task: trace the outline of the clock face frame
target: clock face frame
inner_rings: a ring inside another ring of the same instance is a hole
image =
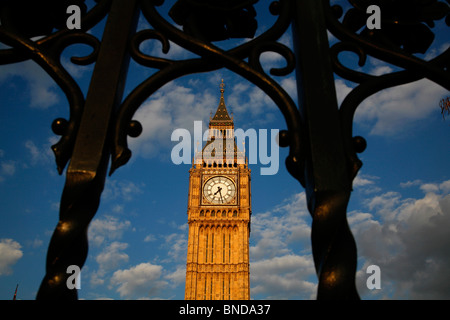
[[[229,178],[225,176],[215,176],[210,178],[204,183],[203,190],[203,194],[208,203],[218,205],[229,204],[236,196],[236,186],[234,182]]]

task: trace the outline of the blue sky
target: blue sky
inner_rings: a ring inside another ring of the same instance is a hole
[[[285,122],[274,103],[260,90],[245,80],[224,69],[209,73],[187,76],[166,85],[143,104],[133,117],[144,125],[141,137],[128,140],[133,156],[129,163],[107,178],[99,209],[89,228],[90,247],[87,261],[81,273],[80,299],[183,299],[187,245],[187,204],[189,165],[172,163],[170,155],[176,142],[171,141],[171,133],[179,127],[193,131],[194,121],[202,121],[207,128],[210,112],[215,112],[220,98],[219,85],[222,78],[226,84],[225,99],[228,110],[233,112],[236,129],[285,129]],[[443,120],[438,102],[450,93],[425,79],[417,82],[383,91],[367,99],[356,111],[353,134],[365,137],[369,147],[359,156],[364,164],[356,179],[348,211],[348,219],[358,247],[357,285],[362,299],[450,299],[449,250],[450,240],[447,231],[450,220],[450,173],[448,169],[449,157],[450,120]],[[50,146],[59,140],[49,128],[56,117],[68,117],[68,104],[60,89],[37,65],[29,61],[0,67],[0,299],[11,299],[18,283],[18,299],[34,299],[44,274],[47,247],[58,218],[58,211],[65,175],[58,175]],[[310,219],[302,186],[285,171],[284,163],[288,150],[280,149],[278,173],[274,175],[260,175],[261,164],[252,165],[252,227],[250,237],[251,298],[256,299],[314,299],[317,285],[310,245]],[[86,93],[93,66],[79,67],[68,62],[71,55],[91,51],[83,45],[73,45],[64,52],[61,61]],[[439,20],[435,29],[437,36],[425,59],[430,58],[448,48],[450,41],[444,22]],[[154,72],[131,62],[125,94]],[[372,264],[379,265],[381,272],[381,289],[369,291],[366,286],[366,268]],[[270,26],[274,19],[267,11],[267,0],[257,4],[259,34]],[[363,70],[378,75],[396,69],[374,59],[369,59]],[[296,99],[295,74],[275,79]],[[284,62],[278,54],[264,53],[261,58],[264,67],[282,66]],[[355,84],[336,78],[337,95],[340,102]],[[163,55],[157,42],[146,41],[141,49],[149,54]],[[185,60],[193,55],[173,45],[168,57]],[[290,46],[292,38],[289,31],[280,41]],[[95,36],[101,34],[103,23],[91,30]],[[149,25],[141,18],[138,28],[145,29]],[[350,54],[345,60],[349,65],[356,61]],[[237,42],[218,43],[228,48]]]

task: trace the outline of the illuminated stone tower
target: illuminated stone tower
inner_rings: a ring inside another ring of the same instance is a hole
[[[224,100],[224,86],[223,79],[220,88],[220,102],[214,117],[210,118],[209,129],[209,139],[202,151],[196,152],[190,173],[188,203],[188,215],[189,231],[186,276],[185,299],[194,300],[227,300],[232,299],[241,300],[250,299],[249,256],[249,244],[251,205],[250,172],[245,156],[245,152],[239,151],[236,145],[233,119],[229,115]]]

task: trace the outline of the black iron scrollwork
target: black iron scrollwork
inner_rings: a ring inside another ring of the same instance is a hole
[[[86,44],[92,48],[92,52],[85,57],[71,56],[71,62],[78,65],[86,65],[95,62],[99,53],[100,41],[86,31],[100,22],[107,13],[112,2],[111,0],[99,0],[91,10],[85,12],[84,1],[28,1],[26,6],[20,1],[5,1],[0,4],[2,24],[0,28],[0,41],[11,48],[0,50],[0,65],[31,60],[38,64],[56,83],[63,90],[69,105],[69,119],[58,118],[52,122],[52,131],[62,137],[52,148],[60,175],[74,154],[74,150],[85,107],[86,99],[77,83],[62,65],[61,60],[62,52],[69,46],[76,44]],[[66,287],[67,269],[68,265],[76,265],[81,268],[87,255],[87,228],[97,209],[104,181],[99,169],[92,182],[84,176],[76,173],[72,168],[67,174],[66,184],[61,200],[59,221],[50,242],[47,254],[46,273],[36,299],[77,299],[76,290],[70,290]],[[85,13],[82,17],[80,30],[70,30],[66,28],[66,9],[69,4],[76,4]],[[29,39],[39,35],[39,39]]]
[[[429,29],[435,27],[435,21],[446,17],[447,25],[450,25],[449,8],[447,4],[441,1],[434,0],[430,1],[410,0],[391,1],[387,0],[349,0],[353,7],[346,12],[342,23],[351,31],[356,32],[361,29],[363,30],[358,35],[365,37],[369,40],[390,48],[400,48],[409,53],[425,53],[431,45],[435,37],[434,33]],[[366,9],[372,5],[377,5],[382,13],[381,18],[381,24],[379,29],[370,29],[366,26],[367,18]]]
[[[201,0],[178,0],[168,13],[177,24],[182,25],[185,33],[200,39],[207,41],[218,41],[233,38],[253,38],[257,28],[256,13],[253,4],[259,0],[233,0],[225,2]]]
[[[358,106],[368,97],[384,89],[427,78],[450,90],[450,76],[448,69],[450,62],[450,48],[433,59],[426,61],[413,54],[425,53],[433,41],[434,35],[430,30],[434,25],[434,21],[446,17],[448,26],[449,6],[441,1],[363,1],[349,0],[352,7],[345,14],[341,23],[339,19],[344,12],[339,5],[330,6],[330,0],[323,0],[327,28],[339,41],[330,48],[330,57],[335,73],[345,79],[357,83],[356,87],[345,97],[339,109],[339,114],[342,133],[342,141],[347,159],[347,163],[350,181],[352,181],[363,164],[356,155],[365,150],[367,144],[363,137],[353,137],[353,117]],[[356,270],[356,247],[345,217],[346,206],[349,194],[342,192],[318,193],[316,197],[316,206],[313,217],[312,242],[315,263],[319,278],[319,298],[359,298],[352,284]],[[341,52],[352,52],[357,54],[359,67],[365,66],[368,55],[398,67],[396,71],[381,75],[373,75],[347,67],[338,59]],[[370,29],[366,27],[367,7],[374,4],[381,6],[382,18],[381,29]]]
[[[450,27],[450,6],[441,1],[387,1],[383,0],[375,1],[349,1],[353,7],[345,13],[341,23],[339,19],[343,12],[341,7],[337,5],[331,6],[329,2],[324,0],[328,28],[340,41],[330,48],[335,72],[343,78],[359,84],[345,98],[340,108],[342,127],[344,131],[346,151],[352,165],[351,171],[355,176],[360,167],[361,163],[355,154],[361,149],[357,146],[364,143],[359,136],[356,140],[352,138],[352,126],[354,113],[359,105],[368,97],[384,89],[427,78],[450,90],[450,76],[448,69],[450,62],[450,48],[431,60],[426,61],[416,56],[417,53],[426,53],[430,47],[435,37],[431,30],[435,25],[435,21],[446,18],[446,24]],[[364,66],[368,55],[403,69],[386,74],[377,76],[354,70],[343,65],[339,59],[339,54],[346,51],[350,51],[357,54],[359,58],[359,66]],[[369,5],[378,5],[382,11],[381,29],[368,29],[366,25],[367,14],[366,10]]]
[[[85,0],[52,0],[30,1],[25,2],[10,0],[3,0],[0,5],[0,18],[2,22],[2,27],[22,36],[28,38],[51,34],[55,28],[61,30],[65,29],[66,25],[66,8],[70,5],[77,5],[84,15],[87,9],[86,5],[84,4]]]
[[[272,27],[258,37],[227,51],[221,49],[205,39],[219,40],[217,38],[199,34],[195,31],[183,32],[176,28],[161,16],[155,8],[164,2],[141,1],[141,6],[143,14],[154,29],[143,30],[135,34],[131,42],[131,51],[133,59],[142,65],[160,69],[134,89],[124,101],[118,113],[114,136],[114,145],[113,156],[110,174],[130,159],[131,153],[127,146],[127,133],[132,117],[141,104],[154,92],[163,85],[181,76],[193,73],[212,71],[221,68],[227,68],[242,76],[259,87],[271,97],[278,106],[284,115],[291,135],[290,145],[291,154],[288,161],[300,162],[301,156],[301,135],[299,114],[294,102],[281,86],[263,71],[259,61],[259,56],[265,51],[275,51],[286,59],[287,65],[283,68],[270,70],[272,75],[286,75],[293,71],[295,63],[294,55],[290,49],[276,41],[286,30],[290,23],[289,1],[276,2],[272,7],[271,12],[279,17]],[[139,44],[148,39],[155,39],[161,42],[163,52],[167,53],[170,49],[170,41],[200,56],[202,58],[176,61],[158,57],[149,56],[139,51]],[[232,7],[231,16],[235,18],[235,10],[251,11],[248,6],[256,1],[248,1]],[[227,34],[226,37],[249,36],[255,32],[237,33]],[[173,8],[172,16],[176,16],[179,8],[177,3]],[[204,10],[220,10],[220,6],[211,8],[207,5]],[[179,5],[188,6],[189,2],[182,1]],[[250,58],[248,63],[243,59]],[[175,21],[182,18],[178,16]]]
[[[6,64],[24,61],[31,59],[42,67],[53,79],[64,92],[69,103],[70,116],[68,120],[61,118],[55,119],[52,125],[54,133],[63,137],[52,147],[54,153],[58,171],[61,174],[70,158],[84,103],[84,97],[77,83],[64,68],[61,63],[60,58],[62,51],[69,46],[75,44],[84,44],[92,46],[93,50],[87,57],[71,57],[71,62],[80,65],[86,65],[94,62],[98,51],[99,40],[93,36],[84,32],[99,22],[106,14],[111,0],[101,1],[82,17],[82,30],[68,30],[65,26],[65,12],[68,1],[50,1],[30,2],[30,6],[25,11],[18,1],[2,1],[0,15],[3,23],[0,29],[0,40],[12,48],[0,50],[0,64]],[[84,0],[75,2],[85,11]],[[35,41],[29,39],[35,36],[44,36]],[[52,32],[55,28],[60,30]]]
[[[318,298],[359,298],[354,284],[356,269],[356,245],[345,217],[353,180],[362,164],[356,155],[367,147],[363,137],[353,137],[353,116],[358,106],[369,96],[383,89],[427,78],[450,90],[450,48],[427,62],[414,54],[427,52],[434,38],[432,30],[435,21],[445,18],[450,26],[450,7],[442,1],[432,0],[427,1],[349,0],[352,7],[345,14],[340,6],[330,6],[330,0],[282,0],[272,2],[268,10],[277,18],[272,26],[255,38],[257,23],[254,0],[211,1],[207,0],[178,0],[168,14],[183,30],[174,26],[159,14],[157,7],[163,4],[164,0],[96,0],[96,5],[87,12],[83,0],[65,1],[48,0],[29,3],[34,12],[22,13],[19,1],[12,0],[0,2],[0,41],[11,48],[0,50],[0,64],[33,60],[49,74],[67,96],[70,112],[70,119],[57,118],[52,125],[53,132],[62,137],[53,147],[59,173],[68,165],[66,182],[61,200],[59,220],[48,249],[46,273],[37,298],[60,298],[75,299],[77,295],[65,287],[66,269],[71,263],[82,267],[87,255],[87,228],[98,207],[110,156],[111,160],[110,175],[132,157],[127,145],[127,137],[139,137],[143,126],[132,117],[144,101],[165,84],[185,75],[227,68],[257,86],[273,100],[285,118],[287,129],[280,132],[280,146],[290,148],[286,163],[287,170],[305,187],[312,218],[312,249],[319,282]],[[60,62],[62,51],[69,46],[78,43],[87,44],[93,51],[85,57],[72,57],[71,61],[79,66],[96,62],[88,95],[84,97],[78,85]],[[351,69],[339,61],[339,55],[346,50],[358,54],[360,66],[364,66],[369,55],[398,67],[396,71],[378,76]],[[157,70],[140,84],[122,101],[122,96],[129,56],[142,66]],[[170,44],[174,43],[198,57],[180,60],[145,54],[139,47],[146,40],[160,41],[163,53],[170,52]],[[70,3],[79,5],[84,11],[81,30],[65,29],[62,10]],[[294,70],[298,71],[299,107],[273,77],[289,75]],[[333,73],[358,84],[346,97],[338,109],[334,94]],[[373,30],[365,27],[367,5],[379,5],[383,13],[381,29]],[[260,56],[267,51],[276,52],[284,58],[286,65],[266,72],[261,64]],[[278,41],[291,25],[298,36],[294,40],[296,53]],[[226,39],[246,37],[250,40],[224,51],[212,42]],[[102,42],[86,32],[101,21],[108,14]],[[135,32],[138,12],[143,14],[153,28]],[[340,41],[329,48],[326,34],[327,29]],[[309,66],[317,56],[324,61],[314,61],[314,67]],[[110,57],[111,50],[118,54]],[[43,36],[35,41],[30,38]],[[39,21],[33,20],[39,14]]]

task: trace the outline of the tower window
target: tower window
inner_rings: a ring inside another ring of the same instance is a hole
[[[211,250],[210,254],[211,258],[211,263],[215,262],[214,261],[214,233],[212,233],[211,238],[211,246],[210,250]]]
[[[228,245],[228,260],[230,264],[231,262],[231,234],[229,234]]]
[[[206,264],[208,261],[208,253],[209,249],[208,242],[208,234],[206,234],[206,245],[205,260]]]

